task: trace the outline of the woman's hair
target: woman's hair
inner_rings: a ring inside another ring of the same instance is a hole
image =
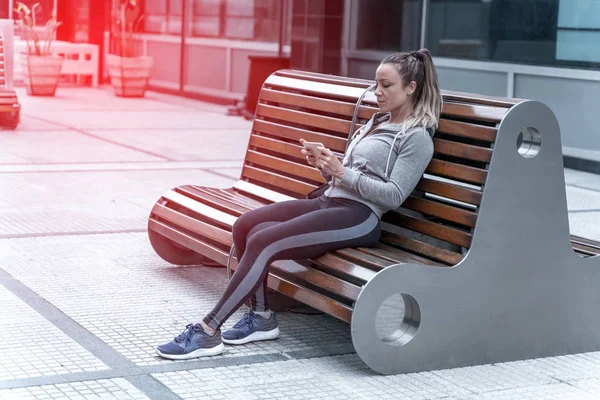
[[[413,51],[406,53],[398,53],[390,55],[383,59],[381,64],[392,64],[402,78],[404,86],[408,85],[412,81],[416,81],[416,89],[410,98],[413,106],[413,111],[411,115],[407,117],[406,124],[406,129],[416,126],[421,125],[427,128],[437,129],[438,123],[442,108],[442,97],[438,82],[437,73],[433,64],[432,58],[430,52],[424,48],[417,51]]]

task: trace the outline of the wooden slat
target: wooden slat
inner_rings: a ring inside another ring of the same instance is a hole
[[[490,142],[494,142],[497,134],[497,129],[493,127],[483,126],[471,123],[459,121],[455,121],[441,118],[439,122],[437,132],[445,133],[456,136],[480,140]]]
[[[331,135],[287,126],[269,121],[266,121],[255,119],[253,126],[253,131],[255,131],[287,139],[298,142],[301,137],[308,141],[315,141],[323,143],[326,147],[339,152],[343,152],[346,147],[346,136],[342,137],[338,137]]]
[[[351,87],[345,84],[339,84],[327,83],[291,78],[279,75],[270,75],[265,81],[266,87],[273,86],[296,90],[302,93],[308,93],[328,97],[326,98],[348,100],[355,103],[365,90],[363,88]]]
[[[396,263],[413,263],[436,266],[440,264],[437,262],[396,248],[385,245],[379,242],[375,246],[367,248],[359,248],[360,251],[366,254],[370,254]]]
[[[492,154],[492,150],[487,148],[455,142],[438,138],[434,138],[434,152],[460,158],[488,163],[490,162]]]
[[[389,245],[398,246],[406,250],[418,253],[426,257],[440,261],[448,265],[457,265],[464,257],[462,254],[456,253],[427,243],[389,232],[383,230],[380,241]]]
[[[232,227],[237,218],[231,215],[215,209],[198,202],[172,190],[170,190],[162,196],[165,199],[181,205],[212,220],[226,225]]]
[[[487,177],[487,171],[483,169],[468,166],[441,160],[433,159],[427,167],[426,172],[433,175],[437,175],[458,180],[461,181],[476,184],[484,184]]]
[[[280,70],[275,73],[279,76],[288,77],[324,83],[337,84],[365,89],[367,89],[373,82],[365,79],[348,77],[342,77],[330,75],[325,75],[320,73],[316,73],[308,71],[297,71],[288,69],[286,70]]]
[[[451,227],[425,220],[420,219],[404,214],[397,212],[392,212],[384,214],[383,220],[407,229],[424,234],[428,236],[442,240],[462,247],[469,248],[472,239],[472,235]]]
[[[416,188],[418,190],[429,193],[459,201],[474,205],[479,205],[482,197],[482,191],[465,187],[450,183],[423,177],[419,182]]]
[[[261,90],[260,97],[260,101],[265,101],[276,102],[282,104],[291,105],[329,113],[343,115],[350,118],[353,116],[355,105],[353,102],[345,102],[337,100],[327,99],[300,94],[290,93],[266,88]]]
[[[331,292],[339,296],[352,300],[356,300],[360,291],[359,287],[328,274],[321,271],[310,268],[293,261],[275,261],[270,267],[294,276],[304,281]]]
[[[194,189],[189,187],[185,188],[180,187],[175,189],[180,193],[195,200],[228,214],[238,217],[250,209],[241,206],[230,201],[203,191]]]
[[[260,136],[253,134],[250,140],[250,146],[258,149],[267,150],[286,155],[284,159],[289,161],[288,156],[298,155],[299,160],[301,160],[301,165],[311,169],[313,172],[306,176],[309,179],[316,180],[323,183],[323,179],[317,169],[307,164],[305,157],[301,152],[304,146],[292,144],[275,139]],[[341,162],[343,157],[343,153],[333,150],[332,152]],[[248,155],[253,151],[256,155],[257,151],[247,150],[247,157],[246,161],[249,161]],[[295,168],[298,164],[294,163]],[[251,161],[259,163],[258,161]]]
[[[160,204],[155,204],[152,210],[152,214],[187,230],[201,234],[201,235],[230,247],[232,244],[232,234],[229,232],[218,227],[190,217],[173,210]]]
[[[356,300],[360,291],[360,287],[336,277],[313,268],[308,267],[292,260],[276,260],[269,267],[269,271],[280,276],[285,276],[291,281],[297,283],[301,283],[305,282],[316,286],[338,296],[351,300]],[[231,268],[234,272],[237,268],[237,259],[232,257]]]
[[[488,122],[493,122],[497,123],[500,122],[508,110],[507,108],[472,104],[448,102],[444,102],[442,111],[442,115],[483,121]]]
[[[290,200],[294,199],[293,197],[283,194],[274,191],[257,185],[246,181],[240,180],[234,186],[235,189],[240,191],[246,193],[264,200],[270,203]]]
[[[445,101],[452,101],[473,103],[485,105],[490,105],[499,107],[510,108],[524,100],[517,98],[511,98],[493,97],[479,94],[454,91],[446,90],[442,90],[442,94]]]
[[[581,244],[595,249],[600,250],[600,241],[596,241],[591,239],[585,238],[579,236],[573,235],[571,235],[571,241],[575,243]]]
[[[316,128],[324,129],[337,132],[344,134],[348,133],[351,125],[350,121],[336,118],[318,115],[301,111],[296,111],[263,104],[259,104],[257,107],[256,112],[257,117],[266,117],[284,121],[287,121]]]
[[[291,161],[260,153],[249,149],[246,154],[246,162],[248,162],[280,171],[284,171],[288,174],[318,182],[323,182],[323,179],[317,169],[310,166],[296,163]]]
[[[255,200],[243,195],[242,194],[231,189],[223,189],[207,187],[190,186],[190,190],[196,190],[200,193],[206,193],[218,198],[219,198],[243,208],[250,210],[263,206],[266,203]]]
[[[290,156],[299,158],[305,161],[305,156],[301,152],[303,146],[299,144],[288,143],[283,141],[253,134],[250,139],[250,146],[256,147],[261,149],[265,149],[286,155],[284,158],[289,159]],[[343,156],[343,153],[332,150],[332,151],[340,160]]]
[[[245,166],[242,172],[242,176],[245,178],[268,184],[280,188],[284,188],[292,192],[299,194],[299,197],[305,195],[316,188],[316,186],[272,172],[267,171],[251,166]]]
[[[355,279],[363,282],[364,283],[371,279],[376,273],[372,270],[351,262],[336,256],[331,253],[327,253],[311,260],[323,268],[351,279]]]
[[[226,265],[228,254],[224,251],[208,244],[200,241],[197,239],[174,229],[162,223],[152,219],[149,219],[148,228],[185,247],[195,251],[206,257],[207,257],[223,265]]]
[[[269,288],[273,289],[289,297],[297,300],[314,308],[324,312],[345,322],[350,323],[352,315],[352,308],[349,306],[331,299],[321,294],[308,289],[279,276],[274,273],[269,273],[267,284]]]
[[[379,271],[387,267],[395,264],[395,262],[368,254],[362,252],[357,249],[351,248],[345,248],[334,251],[334,254],[338,255],[353,262],[371,269],[375,271]]]
[[[570,236],[571,242],[573,248],[576,252],[588,257],[591,257],[595,256],[600,255],[600,242],[594,240],[581,237],[573,235]]]
[[[573,250],[578,253],[588,257],[596,256],[596,255],[600,254],[600,252],[590,247],[583,245],[575,243],[572,243]]]
[[[474,228],[477,217],[476,213],[427,199],[409,196],[401,206],[405,208],[423,213],[427,215],[436,217],[463,225],[467,227]]]
[[[13,105],[4,105],[0,104],[0,112],[14,112],[18,110],[18,107],[16,107]]]

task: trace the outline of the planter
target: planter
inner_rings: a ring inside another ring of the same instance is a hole
[[[20,61],[26,89],[29,95],[48,96],[53,96],[55,93],[61,70],[63,63],[63,58],[55,55],[40,56],[21,53]]]
[[[108,54],[106,60],[111,83],[117,96],[130,97],[143,97],[146,90],[151,68],[153,64],[153,58],[149,56],[131,57],[122,57]]]

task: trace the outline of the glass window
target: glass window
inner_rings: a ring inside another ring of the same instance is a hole
[[[421,23],[422,0],[359,0],[352,3],[352,10],[353,18],[356,22],[354,32],[354,49],[361,50],[405,51],[418,49],[420,37]]]
[[[435,56],[543,65],[597,67],[600,60],[600,2],[586,0],[430,0],[426,36],[426,44]]]
[[[221,36],[221,24],[222,26],[221,17],[223,4],[221,0],[193,0],[192,34],[192,36],[203,36],[216,37]]]
[[[190,35],[198,37],[217,37],[237,39],[276,42],[278,38],[280,19],[280,10],[284,0],[145,0],[145,7],[144,28],[145,32],[158,33],[181,34],[183,1],[189,1],[189,7]]]
[[[563,61],[578,61],[596,64],[600,62],[600,1],[578,0],[561,0],[559,4],[556,55],[557,59]]]
[[[193,0],[192,35],[196,36],[223,37],[234,39],[239,39],[263,41],[278,41],[279,16],[282,0]]]
[[[144,17],[142,21],[144,27],[143,30],[150,33],[160,33],[181,34],[183,5],[183,0],[146,0],[143,4],[144,10]]]

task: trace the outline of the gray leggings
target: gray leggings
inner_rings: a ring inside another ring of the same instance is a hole
[[[268,266],[275,260],[296,260],[316,257],[330,251],[347,247],[370,247],[378,242],[381,232],[379,218],[364,204],[352,200],[323,197],[315,199],[302,199],[271,204],[245,213],[238,218],[233,227],[233,239],[239,264],[216,307],[202,320],[213,329],[217,329],[251,296],[252,307],[261,312],[268,309],[267,289]]]

